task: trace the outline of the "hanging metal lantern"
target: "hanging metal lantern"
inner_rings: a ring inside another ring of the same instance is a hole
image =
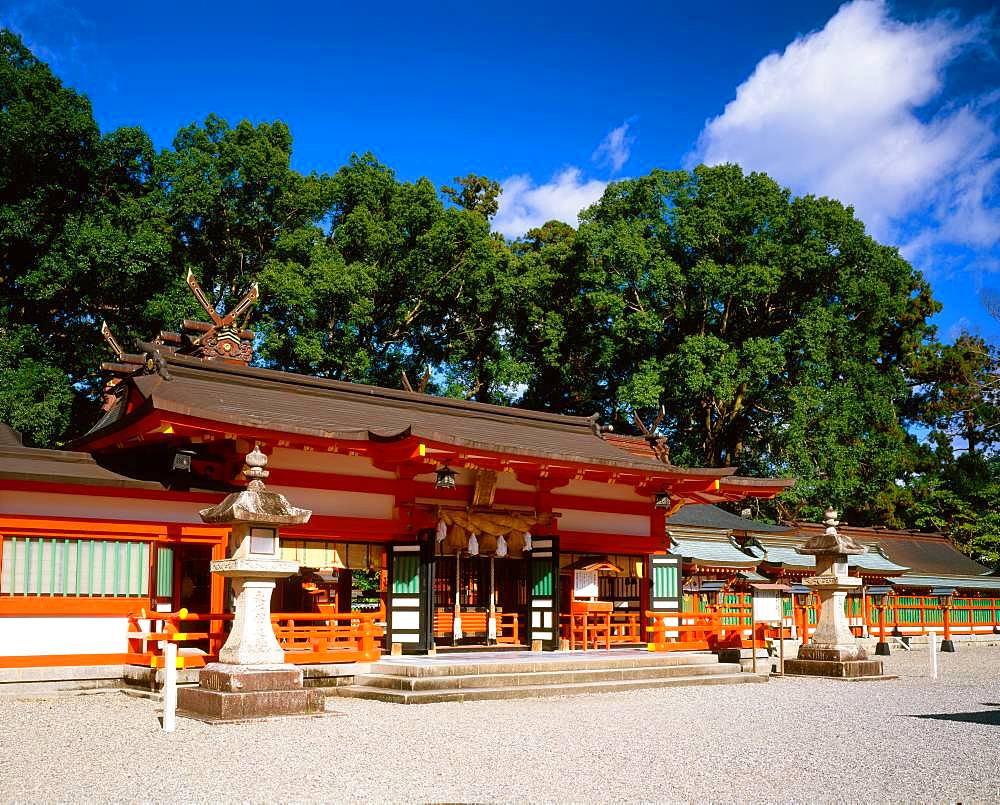
[[[456,477],[457,473],[446,464],[436,471],[436,480],[435,487],[438,489],[454,489],[456,485]]]

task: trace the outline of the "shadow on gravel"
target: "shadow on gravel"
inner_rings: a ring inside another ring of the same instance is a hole
[[[1000,726],[1000,709],[983,711],[960,713],[922,714],[910,716],[913,717],[923,719],[946,720],[967,723],[975,723],[990,726]],[[1000,708],[1000,703],[982,703],[982,706]]]

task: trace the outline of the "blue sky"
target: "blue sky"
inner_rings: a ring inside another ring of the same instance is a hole
[[[512,236],[553,216],[574,223],[577,210],[596,199],[608,180],[704,162],[734,161],[767,172],[797,193],[829,194],[855,206],[876,238],[895,245],[927,275],[945,308],[937,320],[944,337],[965,327],[1000,342],[1000,327],[977,301],[980,287],[1000,288],[1000,47],[1000,20],[987,1],[855,2],[577,3],[285,4],[73,2],[58,0],[0,0],[0,24],[14,28],[65,82],[88,94],[102,129],[141,124],[159,146],[167,146],[178,129],[213,112],[231,120],[285,120],[295,136],[294,164],[299,170],[335,171],[354,151],[372,151],[406,180],[425,175],[440,185],[470,170],[503,181],[505,190],[495,227]]]

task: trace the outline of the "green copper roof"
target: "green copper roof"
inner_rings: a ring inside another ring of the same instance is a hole
[[[892,579],[892,583],[896,586],[927,587],[952,587],[969,590],[981,590],[1000,591],[1000,577],[996,576],[927,576],[905,574],[897,578]]]
[[[744,567],[752,567],[757,564],[758,559],[741,550],[728,541],[716,541],[683,539],[674,541],[673,553],[682,556],[685,560],[711,565],[720,565]]]
[[[763,562],[801,568],[812,568],[816,566],[815,557],[811,555],[800,554],[791,546],[770,546],[764,545],[764,552],[755,546],[748,549]],[[898,565],[890,561],[875,547],[869,546],[868,553],[849,556],[848,567],[871,571],[890,573],[901,573],[907,570],[905,566]]]

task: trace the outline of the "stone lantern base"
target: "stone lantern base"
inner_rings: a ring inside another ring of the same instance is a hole
[[[784,664],[784,675],[816,676],[843,679],[893,679],[893,676],[886,676],[883,671],[883,663],[878,660],[830,660],[806,659],[800,658],[786,660]]]
[[[800,647],[797,658],[788,660],[784,663],[784,674],[791,675],[818,676],[842,679],[892,679],[896,677],[885,676],[882,661],[869,658],[864,648],[860,645],[825,645],[806,644]]]
[[[195,688],[180,688],[177,692],[178,714],[212,722],[236,722],[281,716],[308,715],[322,714],[325,709],[325,697],[321,691],[303,688],[303,672],[298,667],[283,665],[265,665],[249,666],[210,662],[199,674],[199,686]]]

